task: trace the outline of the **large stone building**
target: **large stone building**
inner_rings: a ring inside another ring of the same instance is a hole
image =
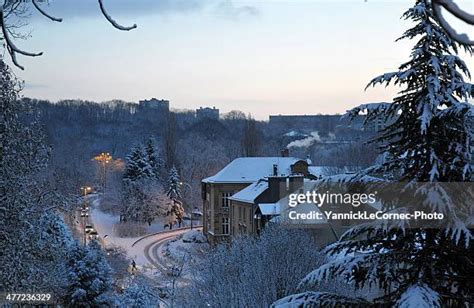
[[[247,157],[243,158],[237,158],[215,175],[202,180],[203,214],[203,232],[211,243],[227,240],[238,234],[259,234],[266,222],[279,214],[279,210],[271,206],[291,192],[301,188],[305,180],[316,179],[322,169],[308,165],[308,161],[292,157]]]

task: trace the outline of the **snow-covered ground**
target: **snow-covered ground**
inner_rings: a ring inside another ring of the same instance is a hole
[[[105,248],[114,246],[122,248],[126,251],[128,257],[136,262],[138,268],[150,274],[156,273],[157,263],[163,264],[166,267],[175,262],[181,262],[183,255],[195,257],[196,252],[200,251],[206,247],[205,239],[201,231],[195,230],[177,230],[169,231],[163,229],[164,219],[157,220],[149,226],[147,225],[147,235],[136,237],[119,237],[116,231],[116,227],[119,223],[119,216],[106,213],[100,210],[100,196],[90,196],[90,215],[89,220],[97,232]]]
[[[197,262],[199,262],[200,256],[207,251],[209,247],[203,234],[202,235],[202,230],[189,230],[177,238],[166,242],[163,248],[163,255],[171,259],[173,263],[179,265],[183,264],[183,271],[181,276],[184,278],[190,278],[190,268]]]

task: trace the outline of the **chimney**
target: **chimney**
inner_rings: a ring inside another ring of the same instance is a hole
[[[282,150],[281,151],[281,157],[289,157],[289,150],[290,149],[286,148]]]
[[[273,176],[278,176],[278,166],[277,164],[273,164]]]
[[[291,193],[297,191],[298,189],[303,187],[304,183],[304,177],[301,175],[294,175],[289,177],[289,192]]]
[[[288,178],[281,176],[273,176],[268,178],[268,185],[269,189],[268,202],[276,202],[282,198],[287,194],[286,183],[286,179]]]

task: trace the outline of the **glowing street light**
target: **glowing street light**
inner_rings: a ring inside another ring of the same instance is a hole
[[[104,193],[106,188],[107,164],[113,159],[109,152],[103,152],[93,158],[94,160],[99,162],[101,166],[100,177],[101,185]]]

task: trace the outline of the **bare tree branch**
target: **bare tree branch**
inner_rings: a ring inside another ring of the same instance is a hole
[[[36,0],[32,0],[32,2],[35,7],[41,14],[50,19],[53,21],[60,22],[62,22],[63,19],[61,18],[57,18],[50,15],[39,6]]]
[[[123,26],[117,23],[107,12],[103,4],[103,2],[102,0],[98,0],[101,11],[106,19],[116,28],[120,30],[127,31],[137,28],[137,25],[135,24],[131,25],[133,26],[126,27],[128,26]]]
[[[457,42],[466,45],[474,45],[474,40],[471,40],[467,34],[463,33],[457,33],[455,29],[451,27],[449,23],[444,17],[441,11],[441,7],[445,8],[445,9],[456,17],[471,25],[474,25],[474,16],[460,9],[458,5],[452,0],[431,0],[431,4],[433,9],[434,15],[437,20],[451,38]]]
[[[15,65],[16,66],[23,70],[24,70],[24,67],[20,65],[17,61],[16,57],[16,53],[23,54],[21,55],[29,56],[33,57],[40,56],[43,54],[42,52],[36,53],[27,52],[20,49],[16,47],[11,39],[10,39],[8,30],[6,26],[2,7],[1,9],[0,7],[0,22],[3,36],[5,40],[7,47],[7,49],[12,59],[12,61]]]

